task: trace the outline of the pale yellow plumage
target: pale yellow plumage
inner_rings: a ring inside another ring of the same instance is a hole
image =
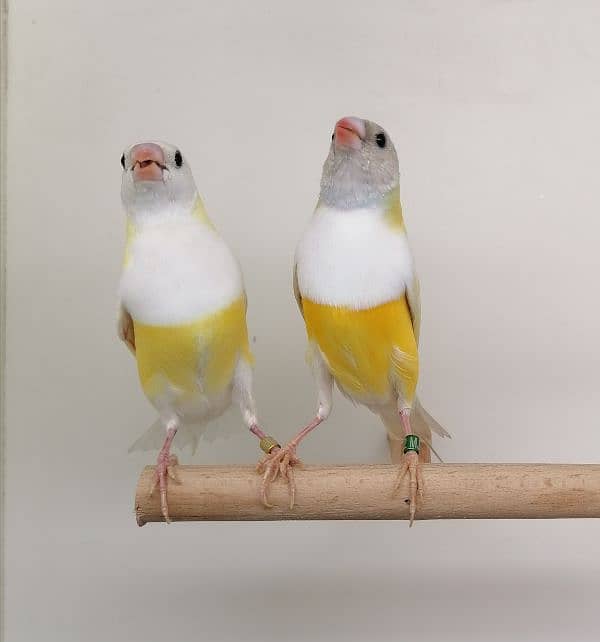
[[[234,399],[238,403],[245,423],[257,437],[263,434],[258,424],[252,390],[252,362],[246,322],[246,296],[239,264],[208,218],[187,163],[178,148],[164,143],[148,142],[131,146],[122,156],[122,198],[127,214],[127,239],[119,292],[121,303],[118,333],[135,355],[142,388],[158,412],[159,420],[131,448],[144,449],[156,446],[155,434],[162,444],[157,461],[156,481],[160,489],[162,512],[168,522],[167,480],[174,463],[170,450],[176,436],[180,446],[190,444],[194,448],[200,435],[205,433],[207,422],[221,415]]]
[[[242,296],[228,306],[190,322],[171,325],[146,324],[128,317],[124,337],[130,336],[128,343],[133,349],[136,357],[140,381],[145,394],[151,399],[159,398],[169,389],[176,392],[182,402],[189,401],[196,395],[210,395],[219,393],[230,384],[237,361],[241,356],[252,364],[253,360],[249,347],[246,320],[246,297]],[[197,198],[191,214],[193,219],[214,229],[200,198]],[[131,261],[131,247],[137,235],[136,227],[128,220],[124,267]]]
[[[418,375],[418,355],[410,311],[405,298],[389,302],[369,309],[355,310],[345,307],[319,305],[303,297],[302,304],[308,339],[317,344],[333,377],[346,394],[363,403],[388,403],[397,394],[399,385],[405,399],[412,403],[414,397]]]
[[[211,395],[219,392],[230,383],[240,354],[250,362],[252,358],[249,347],[246,323],[245,300],[241,298],[228,307],[191,323],[174,326],[154,326],[134,322],[137,361],[140,380],[145,393],[151,398],[161,394],[166,381],[185,396],[192,396],[198,392]]]

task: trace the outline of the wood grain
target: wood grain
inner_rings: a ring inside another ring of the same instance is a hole
[[[297,493],[296,504],[290,511],[286,485],[280,479],[273,485],[270,498],[275,507],[267,510],[259,501],[260,478],[251,466],[179,466],[178,473],[181,484],[170,482],[168,492],[170,513],[173,521],[223,520],[362,520],[407,519],[408,514],[406,481],[394,492],[398,468],[392,465],[352,465],[352,466],[306,467],[296,470]],[[423,466],[425,493],[417,508],[417,519],[474,519],[600,517],[600,464],[427,464]],[[148,466],[142,471],[136,491],[135,510],[138,524],[163,521],[157,494],[149,496],[155,467]]]

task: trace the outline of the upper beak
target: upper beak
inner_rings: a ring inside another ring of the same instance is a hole
[[[135,145],[130,152],[134,182],[147,181],[163,181],[163,172],[166,168],[164,153],[161,147],[154,143],[142,143],[144,144]]]
[[[346,117],[341,119],[336,123],[335,128],[334,144],[336,148],[343,148],[360,149],[365,138],[366,134],[366,128],[363,120],[355,117]]]

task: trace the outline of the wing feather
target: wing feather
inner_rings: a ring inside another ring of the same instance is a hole
[[[406,285],[406,292],[405,294],[408,305],[410,311],[415,339],[418,347],[419,341],[421,318],[420,285],[417,275],[413,272],[413,277],[411,282]]]
[[[302,302],[302,297],[299,288],[297,270],[297,264],[294,264],[293,275],[293,288],[294,294],[299,310],[303,317],[304,317]]]
[[[122,304],[120,308],[117,328],[118,336],[127,346],[134,356],[136,354],[135,337],[133,319]]]

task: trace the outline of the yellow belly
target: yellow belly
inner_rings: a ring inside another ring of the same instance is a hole
[[[382,401],[392,399],[394,392],[400,393],[408,403],[412,403],[415,393],[418,376],[418,353],[409,308],[404,297],[399,300],[389,302],[373,308],[359,310],[317,304],[307,299],[301,300],[309,341],[315,341],[326,360],[331,373],[344,391],[359,401],[376,398]]]
[[[190,323],[174,326],[145,325],[134,321],[137,364],[140,380],[145,393],[151,398],[161,394],[165,385],[177,389],[183,396],[192,395],[199,390],[208,395],[221,392],[230,382],[239,356],[245,356],[250,362],[252,358],[249,348],[246,321],[245,300],[241,298],[225,309]]]

